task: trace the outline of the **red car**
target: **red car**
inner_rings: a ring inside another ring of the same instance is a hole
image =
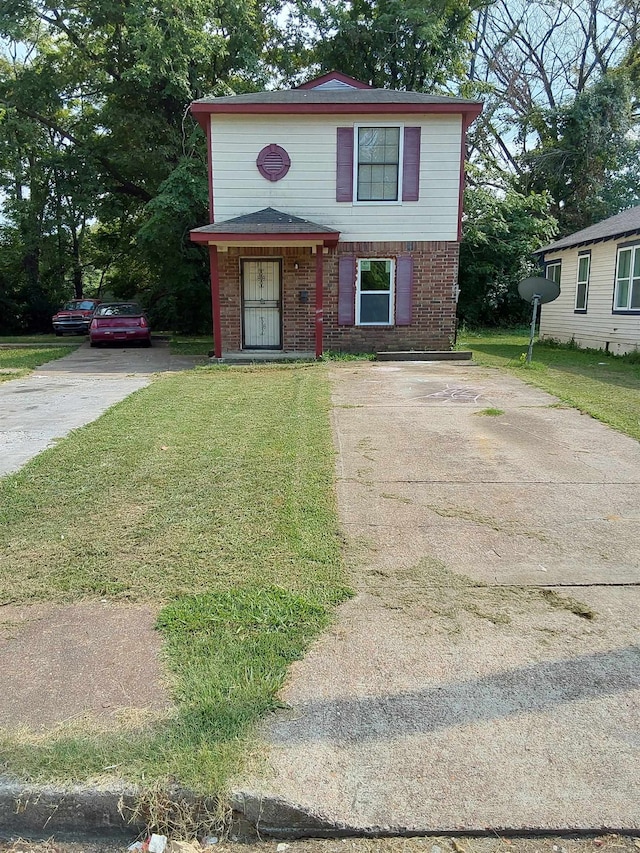
[[[96,307],[100,304],[100,300],[96,299],[76,299],[68,302],[53,316],[52,321],[54,331],[57,336],[61,336],[66,332],[78,334],[86,334],[88,330]]]
[[[94,313],[89,329],[90,345],[93,347],[108,343],[137,342],[144,346],[151,346],[151,333],[147,319],[139,304],[131,302],[113,302],[100,304]]]

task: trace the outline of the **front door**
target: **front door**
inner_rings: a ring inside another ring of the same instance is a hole
[[[262,260],[242,260],[243,331],[243,349],[282,349],[281,322],[281,265],[279,260],[264,259]]]

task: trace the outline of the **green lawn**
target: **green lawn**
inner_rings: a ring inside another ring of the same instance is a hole
[[[0,734],[1,769],[27,779],[92,779],[115,765],[119,776],[135,781],[175,779],[200,791],[217,791],[242,764],[253,722],[274,705],[288,666],[330,619],[332,605],[346,596],[333,482],[333,451],[328,415],[330,405],[327,372],[321,364],[303,367],[205,368],[160,378],[28,463],[21,471],[0,480],[0,603],[110,598],[119,601],[142,601],[157,605],[167,664],[172,672],[177,711],[168,718],[103,733],[67,729],[49,737],[27,738]]]
[[[50,346],[42,345],[32,347],[8,348],[0,347],[0,382],[20,378],[27,375],[32,370],[47,362],[60,358],[73,352],[79,345],[61,346]],[[0,339],[0,344],[4,343],[6,339]]]
[[[179,335],[171,335],[170,340],[170,346],[171,352],[177,355],[201,355],[206,356],[214,350],[213,337],[210,335],[193,336]]]
[[[531,365],[523,364],[523,356],[528,349],[529,332],[524,330],[513,332],[482,331],[478,332],[459,332],[456,348],[472,350],[474,360],[486,366],[502,368],[516,372],[520,378],[556,396],[563,402],[580,410],[640,441],[640,365],[622,357],[615,357],[600,351],[588,351],[536,342]]]

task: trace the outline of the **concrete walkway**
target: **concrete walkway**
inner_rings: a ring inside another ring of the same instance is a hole
[[[340,608],[336,624],[293,669],[282,698],[291,708],[274,716],[263,728],[270,763],[263,777],[236,784],[234,803],[268,833],[428,833],[495,830],[640,830],[638,771],[640,764],[640,510],[640,445],[509,376],[477,367],[446,363],[387,365],[371,363],[333,367],[339,512],[349,543],[348,558],[357,595]]]
[[[158,342],[148,349],[124,348],[92,349],[86,341],[79,349],[69,355],[41,366],[26,378],[0,383],[0,476],[17,470],[30,459],[72,430],[96,419],[108,408],[149,383],[154,373],[189,369],[197,361],[193,358],[172,356],[167,342]]]

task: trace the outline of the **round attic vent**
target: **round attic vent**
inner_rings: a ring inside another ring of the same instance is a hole
[[[273,181],[277,181],[284,177],[288,172],[291,164],[291,160],[285,149],[278,145],[274,144],[270,144],[262,149],[257,158],[256,165],[261,175],[268,180]]]

